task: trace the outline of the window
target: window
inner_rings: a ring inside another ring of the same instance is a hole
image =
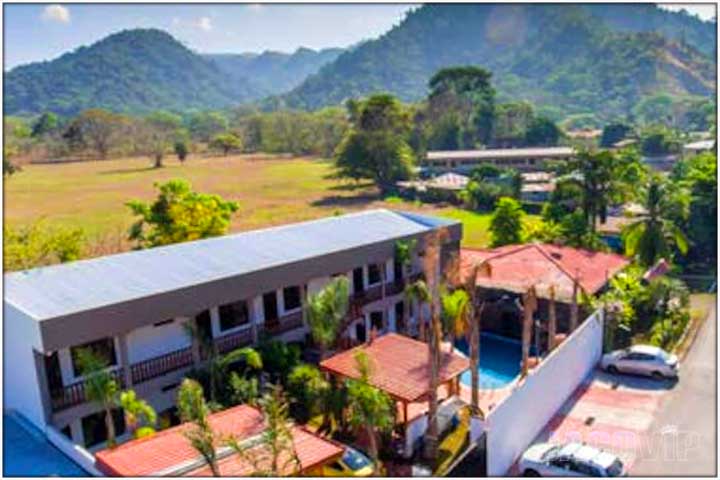
[[[297,309],[301,307],[301,295],[299,286],[293,286],[289,287],[285,287],[283,290],[283,294],[284,308],[285,312]]]
[[[245,301],[240,301],[229,304],[223,305],[219,307],[220,327],[220,331],[226,331],[249,323],[249,318],[247,302]]]
[[[105,412],[98,412],[82,418],[82,427],[85,446],[89,448],[107,440],[107,431],[105,423]],[[122,435],[125,431],[124,415],[121,409],[114,409],[112,413],[116,436]]]
[[[77,377],[81,376],[82,374],[78,361],[79,357],[79,352],[83,350],[89,350],[107,365],[112,366],[117,364],[117,360],[113,338],[110,337],[70,348],[74,376]]]
[[[380,268],[378,264],[372,264],[368,266],[368,285],[374,285],[380,283],[381,279]]]
[[[60,430],[61,433],[69,439],[72,440],[72,436],[71,429],[70,425],[67,425]]]
[[[405,331],[404,305],[404,301],[399,301],[395,305],[396,330],[401,331]]]
[[[379,331],[383,331],[384,325],[383,312],[380,311],[370,312],[370,317],[371,327]]]

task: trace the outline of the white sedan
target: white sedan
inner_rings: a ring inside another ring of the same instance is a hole
[[[613,374],[618,373],[626,373],[650,376],[657,379],[668,378],[677,378],[679,370],[679,362],[676,355],[667,353],[659,347],[644,345],[636,345],[625,349],[615,351],[604,355],[601,360],[601,368]]]
[[[623,464],[617,456],[585,444],[571,443],[564,445],[554,445],[549,443],[535,444],[525,452],[519,462],[519,470],[523,476],[529,477],[534,476],[569,477],[614,477],[626,475]]]

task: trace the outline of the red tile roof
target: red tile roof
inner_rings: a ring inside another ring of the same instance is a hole
[[[113,449],[107,449],[96,453],[96,466],[103,473],[113,476],[147,476],[172,475],[182,469],[186,469],[185,475],[202,475],[205,468],[203,463],[199,462],[197,467],[192,468],[194,463],[201,459],[182,432],[193,426],[187,424],[183,424],[141,439],[132,440]],[[240,441],[256,436],[264,431],[265,427],[262,413],[258,409],[245,405],[241,405],[209,415],[209,421],[214,431],[221,437],[233,436]],[[340,446],[295,426],[293,430],[294,444],[304,470],[341,454],[343,450]],[[233,453],[219,461],[222,473],[239,471],[246,469],[249,475],[253,470],[252,466],[239,458],[237,454]]]
[[[366,352],[371,364],[370,384],[386,392],[395,399],[410,402],[419,400],[428,392],[429,376],[428,360],[429,356],[427,344],[396,333],[389,333],[375,339],[372,343],[362,345],[335,355],[321,362],[321,368],[339,376],[351,378],[359,378],[355,357],[356,352],[360,350]],[[443,350],[440,374],[440,381],[445,382],[458,376],[469,368],[469,360],[463,356]]]
[[[604,286],[607,280],[629,264],[629,260],[620,255],[547,244],[532,243],[523,245],[513,245],[484,250],[461,249],[461,271],[464,279],[468,276],[473,265],[487,261],[490,267],[489,272],[479,272],[475,284],[482,287],[524,293],[530,286],[535,285],[538,297],[549,298],[549,286],[554,285],[556,292],[556,298],[560,301],[568,301],[572,298],[573,278],[577,277],[581,289],[590,294],[594,294]]]

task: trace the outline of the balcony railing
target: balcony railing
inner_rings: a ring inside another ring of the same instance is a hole
[[[85,381],[83,380],[58,389],[52,390],[50,395],[51,401],[51,407],[53,412],[57,412],[86,402]],[[117,368],[109,373],[117,381],[121,388],[125,388],[123,374],[123,369]]]
[[[405,283],[403,279],[397,280],[387,284],[386,287],[386,296],[396,295],[403,292],[405,287]]]
[[[271,335],[278,335],[295,329],[303,326],[303,317],[302,310],[279,318],[276,322],[265,323],[264,328],[265,332]]]
[[[133,364],[130,367],[131,376],[133,384],[141,383],[166,374],[192,365],[194,361],[193,358],[192,347],[188,347],[176,351]]]
[[[253,337],[251,329],[247,328],[245,330],[235,333],[222,336],[215,339],[214,342],[218,353],[222,354],[241,347],[249,345],[253,343]]]

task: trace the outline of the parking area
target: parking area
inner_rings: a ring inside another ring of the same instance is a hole
[[[622,375],[611,375],[596,369],[591,376],[580,386],[551,420],[533,443],[550,442],[554,443],[583,442],[616,454],[621,458],[631,475],[634,462],[643,453],[643,449],[652,449],[656,443],[652,429],[654,418],[668,392],[674,388],[674,381],[668,380],[658,381],[647,378]],[[514,467],[510,474],[520,473]]]

